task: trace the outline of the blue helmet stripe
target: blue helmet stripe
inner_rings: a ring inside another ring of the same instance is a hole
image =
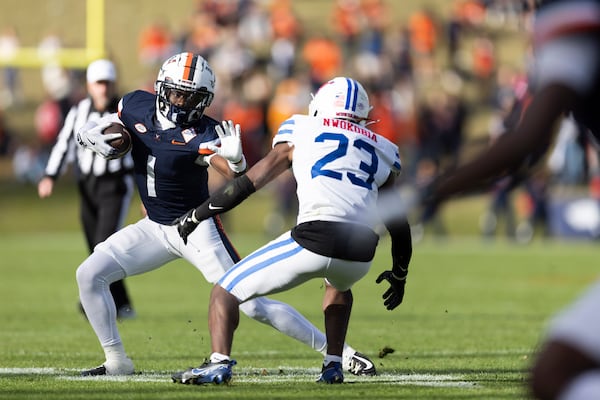
[[[354,88],[354,94],[352,102],[352,111],[356,111],[357,104],[358,90],[358,85],[356,81],[352,80],[352,81]]]
[[[345,107],[344,107],[347,111],[350,107],[350,100],[352,96],[352,85],[350,79],[346,78],[347,84],[347,91]]]

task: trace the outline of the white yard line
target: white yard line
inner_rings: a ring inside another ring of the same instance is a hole
[[[464,376],[448,374],[394,374],[382,373],[374,377],[359,377],[346,373],[344,377],[346,383],[380,383],[392,385],[443,387],[482,388],[479,384],[464,380]],[[40,375],[55,376],[58,380],[87,381],[133,382],[171,382],[170,374],[160,371],[146,371],[142,373],[128,376],[108,376],[82,377],[76,375],[79,370],[71,369],[45,368],[0,368],[0,376],[5,375]],[[315,368],[282,367],[276,370],[244,369],[237,369],[233,379],[235,383],[271,383],[304,382],[315,380],[319,370]]]

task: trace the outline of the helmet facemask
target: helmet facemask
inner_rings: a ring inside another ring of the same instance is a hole
[[[206,107],[210,105],[213,99],[213,94],[204,89],[194,91],[181,89],[181,87],[163,82],[158,85],[159,111],[169,120],[179,125],[189,125],[201,118]]]

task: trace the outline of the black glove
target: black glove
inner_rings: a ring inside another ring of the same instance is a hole
[[[180,236],[183,240],[184,244],[187,244],[187,239],[189,235],[193,232],[198,225],[200,221],[199,221],[194,217],[194,213],[195,209],[191,209],[185,214],[178,218],[173,221],[172,225],[177,225],[177,229]]]
[[[402,303],[403,298],[405,289],[406,276],[402,277],[398,277],[390,270],[386,270],[380,274],[376,280],[377,284],[381,283],[385,278],[390,284],[390,288],[383,294],[384,304],[387,310],[392,310]]]

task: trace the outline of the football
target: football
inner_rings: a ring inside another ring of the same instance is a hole
[[[130,149],[132,144],[132,139],[130,134],[124,126],[117,122],[113,122],[108,127],[104,129],[103,134],[119,133],[122,135],[121,137],[108,142],[112,147],[116,149],[118,153],[116,156],[116,158],[124,156]]]

